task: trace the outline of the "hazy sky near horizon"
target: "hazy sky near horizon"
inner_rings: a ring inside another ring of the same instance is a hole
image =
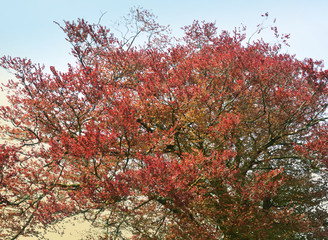
[[[269,11],[268,25],[276,18],[276,24],[280,33],[290,33],[291,37],[289,42],[291,47],[283,49],[300,59],[311,57],[318,60],[324,60],[327,69],[328,63],[328,49],[327,45],[328,33],[328,0],[322,0],[79,0],[58,0],[54,1],[42,0],[0,0],[0,56],[6,55],[31,58],[33,62],[45,64],[47,68],[54,65],[57,69],[65,70],[68,62],[75,63],[70,54],[70,45],[65,39],[65,35],[62,31],[53,21],[63,23],[63,20],[75,20],[79,18],[83,18],[92,23],[97,23],[102,13],[107,13],[102,17],[101,24],[108,26],[128,13],[130,8],[134,6],[140,6],[153,12],[158,18],[158,22],[163,25],[169,25],[177,35],[181,27],[191,24],[195,20],[215,21],[219,30],[227,30],[231,31],[242,24],[248,27],[248,33],[254,32],[257,26],[262,20],[261,15]],[[11,77],[6,71],[0,68],[0,82],[4,82]],[[2,93],[0,100],[4,97]]]

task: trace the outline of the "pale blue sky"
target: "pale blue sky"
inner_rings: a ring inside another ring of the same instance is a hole
[[[285,50],[301,59],[305,57],[311,57],[315,59],[323,59],[326,63],[326,69],[328,65],[328,49],[327,45],[328,33],[328,0],[197,0],[91,0],[58,0],[54,1],[42,0],[0,0],[0,56],[7,55],[31,58],[35,62],[43,63],[48,67],[52,65],[64,70],[68,61],[73,62],[69,55],[70,46],[65,40],[65,36],[62,31],[53,21],[72,20],[83,18],[93,23],[97,22],[102,13],[107,12],[102,19],[102,24],[107,25],[128,13],[130,8],[134,6],[141,6],[146,9],[152,10],[154,14],[158,16],[158,22],[164,25],[169,24],[175,33],[179,32],[180,27],[191,24],[194,19],[200,20],[215,21],[219,29],[232,30],[242,24],[246,25],[251,33],[255,30],[257,24],[261,22],[261,14],[269,11],[270,20],[277,18],[277,26],[281,33],[291,33],[290,43],[291,47]],[[9,76],[2,70],[0,70],[0,82],[4,82]]]

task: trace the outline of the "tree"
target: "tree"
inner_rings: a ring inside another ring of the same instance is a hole
[[[119,238],[122,229],[129,229],[137,239],[324,239],[327,235],[327,209],[324,205],[327,200],[327,160],[328,128],[326,119],[328,70],[323,70],[321,62],[308,59],[301,61],[288,54],[281,53],[279,44],[270,45],[262,40],[247,42],[242,31],[218,33],[214,24],[196,22],[184,28],[185,36],[174,43],[165,33],[166,29],[155,22],[152,14],[140,8],[132,15],[138,29],[132,38],[118,39],[103,26],[89,24],[83,20],[65,23],[62,28],[72,46],[72,53],[77,59],[76,66],[68,65],[68,72],[60,72],[51,66],[51,73],[46,73],[44,67],[27,59],[1,57],[1,66],[15,72],[16,81],[9,81],[6,86],[13,92],[8,98],[11,105],[1,107],[0,117],[8,123],[1,126],[2,133],[17,141],[13,147],[8,144],[1,145],[0,162],[1,238],[14,239],[23,234],[35,234],[37,224],[48,225],[73,215],[82,214],[95,225],[105,227],[101,239]],[[142,33],[148,35],[144,46],[134,46],[135,38]]]

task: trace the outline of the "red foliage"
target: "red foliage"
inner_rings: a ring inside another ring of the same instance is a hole
[[[133,47],[133,39],[118,40],[100,25],[91,25],[84,21],[66,22],[62,28],[73,47],[72,51],[77,60],[76,67],[70,66],[65,74],[51,67],[51,74],[44,73],[44,67],[34,64],[30,60],[7,57],[1,58],[0,66],[16,72],[17,81],[9,81],[7,86],[14,94],[8,97],[12,106],[1,108],[0,117],[12,125],[2,125],[2,132],[18,141],[18,149],[1,145],[0,162],[0,197],[2,236],[13,239],[20,234],[33,234],[35,223],[49,224],[75,214],[83,213],[86,218],[104,226],[114,234],[119,234],[120,227],[130,229],[137,239],[283,239],[305,236],[324,238],[327,213],[319,204],[327,198],[325,183],[315,185],[312,174],[315,170],[322,174],[327,170],[327,130],[325,114],[327,103],[327,71],[322,71],[320,63],[310,60],[300,61],[287,54],[281,54],[277,45],[272,46],[262,41],[244,44],[245,34],[236,31],[231,36],[226,30],[217,36],[215,24],[196,22],[185,28],[186,36],[174,46],[170,46],[169,37],[162,35],[165,28],[153,22],[151,13],[139,10],[134,20],[141,25],[140,30],[153,34],[156,40],[150,41],[143,47]]]

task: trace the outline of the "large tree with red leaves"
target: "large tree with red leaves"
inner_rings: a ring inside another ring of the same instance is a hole
[[[324,205],[327,200],[327,147],[328,143],[326,114],[328,71],[323,71],[321,63],[308,59],[301,61],[290,55],[281,53],[279,44],[272,45],[261,40],[246,42],[242,31],[216,33],[215,24],[195,22],[184,28],[185,35],[182,39],[173,41],[166,33],[166,29],[155,22],[151,13],[141,9],[134,12],[135,32],[128,38],[118,39],[103,26],[89,24],[82,20],[67,22],[61,27],[72,45],[72,53],[77,60],[76,66],[68,65],[68,72],[59,72],[53,66],[47,74],[42,66],[22,58],[2,57],[0,65],[14,72],[16,79],[5,86],[12,92],[8,97],[10,105],[1,107],[0,117],[6,123],[1,126],[2,134],[14,140],[14,145],[0,144],[0,237],[13,240],[22,235],[36,234],[38,229],[73,215],[82,214],[96,225],[104,228],[99,237],[103,239],[119,238],[122,229],[129,230],[138,239],[324,239],[327,235],[327,209]],[[143,34],[147,40],[144,45],[135,46],[136,38]]]

